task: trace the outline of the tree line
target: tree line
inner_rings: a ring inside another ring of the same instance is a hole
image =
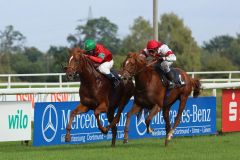
[[[138,52],[145,47],[148,40],[152,39],[152,35],[153,29],[150,22],[142,17],[136,18],[130,28],[130,34],[122,38],[119,38],[118,33],[118,26],[110,21],[105,17],[88,20],[86,24],[76,26],[75,33],[70,34],[66,39],[69,45],[68,47],[64,46],[51,46],[46,53],[41,52],[40,50],[33,46],[25,46],[26,37],[21,32],[14,29],[14,26],[10,25],[1,31],[0,32],[0,74],[7,73],[56,73],[63,72],[60,64],[66,64],[68,57],[68,48],[71,47],[78,46],[83,47],[83,42],[89,38],[93,39],[103,44],[114,54],[115,68],[119,68],[129,51],[130,52]],[[160,40],[169,45],[169,47],[173,50],[177,57],[176,66],[187,71],[217,71],[240,70],[240,33],[235,37],[227,35],[220,35],[212,38],[210,41],[206,42],[201,46],[199,46],[192,35],[191,31],[177,15],[173,13],[168,14],[163,14],[160,19],[158,26],[159,29],[158,34]],[[52,77],[47,78],[31,77],[23,77],[19,80],[26,81],[58,81]]]

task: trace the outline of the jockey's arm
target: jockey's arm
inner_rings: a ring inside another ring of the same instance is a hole
[[[164,44],[164,45],[161,46],[158,50],[158,54],[160,54],[160,59],[169,61],[173,62],[171,61],[176,61],[176,57],[174,53],[173,53],[171,49],[170,50],[168,46]]]
[[[105,60],[103,58],[92,56],[88,56],[90,59],[97,63],[101,63]]]
[[[144,57],[142,58],[147,58],[148,57],[146,53],[147,51],[146,47],[145,49],[141,50],[139,54],[139,56]]]

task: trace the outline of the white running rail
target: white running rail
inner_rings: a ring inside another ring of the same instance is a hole
[[[63,78],[65,75],[65,73],[40,73],[38,74],[0,74],[0,89],[0,94],[16,94],[33,93],[37,94],[38,93],[78,93],[80,83],[78,82],[63,82]],[[196,77],[199,75],[217,75],[225,75],[226,78],[201,79],[202,85],[202,89],[213,89],[213,95],[216,96],[216,89],[223,88],[240,88],[240,78],[233,78],[233,74],[239,74],[238,77],[240,77],[240,71],[214,71],[208,72],[210,71],[207,72],[188,72],[188,73],[192,78]],[[58,78],[58,82],[13,82],[12,78],[19,77],[27,77],[31,76],[35,77],[50,76],[57,76]]]

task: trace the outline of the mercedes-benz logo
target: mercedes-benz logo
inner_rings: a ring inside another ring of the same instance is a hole
[[[58,125],[58,118],[56,108],[51,104],[49,104],[45,109],[42,116],[42,133],[45,140],[45,141],[50,142],[53,140],[56,134]]]
[[[142,112],[138,121],[138,118],[136,118],[136,129],[139,135],[144,135],[146,132],[147,131],[145,121],[145,114],[143,109]],[[142,126],[144,127],[139,127]],[[143,128],[145,129],[142,129]]]

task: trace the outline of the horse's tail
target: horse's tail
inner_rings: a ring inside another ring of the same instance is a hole
[[[199,79],[194,78],[190,78],[191,83],[193,88],[193,97],[195,98],[199,96],[200,94],[201,87],[201,83]]]

